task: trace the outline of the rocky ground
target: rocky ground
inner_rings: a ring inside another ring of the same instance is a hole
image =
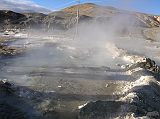
[[[153,63],[151,63],[155,61],[147,60],[143,62],[139,62],[133,66],[131,65],[129,70],[127,67],[127,71],[131,71],[133,76],[137,77],[141,77],[135,81],[130,82],[126,81],[100,80],[99,81],[95,80],[74,79],[74,80],[65,79],[53,80],[46,79],[45,77],[45,81],[42,76],[32,79],[36,83],[32,83],[32,86],[28,87],[15,85],[10,82],[6,80],[1,80],[0,85],[0,91],[1,95],[0,104],[1,104],[0,111],[1,109],[0,116],[5,118],[10,119],[14,117],[21,119],[26,118],[37,119],[41,118],[54,119],[52,118],[61,119],[114,119],[135,119],[139,118],[146,119],[160,119],[160,112],[159,107],[160,103],[159,90],[159,74],[158,67]],[[157,72],[152,68],[157,67]],[[28,110],[32,110],[32,113],[28,115],[31,112]],[[142,66],[140,63],[146,64]],[[136,68],[140,68],[139,70],[135,70]],[[141,76],[142,75],[147,75],[145,76]],[[10,113],[10,115],[7,114]]]
[[[84,104],[88,102],[90,100],[94,101],[99,100],[113,100],[118,99],[119,95],[113,95],[113,92],[115,92],[121,87],[120,84],[124,84],[126,82],[117,81],[116,83],[113,81],[107,81],[103,80],[99,81],[93,81],[77,80],[79,81],[71,80],[52,80],[52,84],[48,84],[36,81],[35,82],[40,83],[32,86],[33,87],[24,87],[13,85],[12,86],[1,81],[1,94],[5,92],[5,96],[1,99],[5,98],[6,100],[6,105],[12,106],[12,101],[16,101],[20,100],[24,103],[20,104],[14,105],[15,110],[11,111],[13,112],[13,116],[17,117],[21,116],[21,108],[18,113],[17,111],[22,104],[26,104],[28,102],[33,109],[34,106],[34,110],[40,112],[43,118],[53,119],[54,118],[62,119],[66,118],[74,119],[78,118],[79,106]],[[13,117],[8,115],[7,111],[4,111],[0,113],[0,115],[1,115],[5,116],[3,117],[10,117],[6,119],[9,119]],[[6,106],[6,108],[2,107],[0,108],[10,111],[10,109]],[[22,114],[27,115],[28,112],[22,112]],[[13,98],[11,102],[9,98]],[[3,103],[3,100],[1,100],[1,103]],[[26,99],[27,102],[25,102]],[[44,84],[43,86],[41,85]]]
[[[42,119],[87,119],[114,119],[112,118],[121,119],[134,119],[138,118],[147,119],[159,119],[160,110],[159,109],[160,100],[159,99],[159,75],[160,69],[156,62],[148,58],[137,55],[130,54],[123,50],[115,46],[113,49],[118,52],[113,52],[113,55],[118,54],[114,57],[120,57],[128,59],[132,64],[126,65],[116,64],[122,67],[118,70],[114,69],[113,70],[108,67],[93,67],[85,66],[87,67],[74,66],[70,67],[64,66],[58,67],[50,65],[52,64],[41,66],[37,66],[32,63],[32,67],[28,66],[23,61],[19,59],[17,64],[13,65],[11,61],[11,66],[1,67],[2,74],[0,76],[4,78],[0,81],[0,106],[0,117],[4,117],[1,119],[10,119],[14,118],[25,119]],[[23,44],[19,50],[17,47],[9,46],[5,45],[5,43],[12,41],[16,42],[10,38],[4,37],[6,38],[2,38],[2,45],[1,47],[3,59],[13,55],[18,57],[18,54],[24,53]],[[49,45],[44,44],[45,48],[51,48],[52,53],[54,51],[53,47],[56,47],[58,43],[54,44],[54,43],[49,42]],[[144,38],[140,35],[137,35],[138,30],[133,33],[136,37]],[[23,83],[18,83],[25,79],[24,84],[28,84],[23,86]],[[27,44],[30,44],[35,43],[35,41],[30,42],[28,40]],[[37,42],[43,46],[41,39]],[[10,79],[8,82],[4,77]],[[49,54],[50,50],[45,53]],[[33,58],[30,62],[34,62]],[[26,58],[30,61],[29,57]],[[26,48],[32,48],[34,46]],[[36,56],[36,62],[38,61]],[[24,57],[24,61],[27,59]],[[17,77],[17,83],[15,80]],[[139,29],[140,31],[143,29]],[[6,60],[7,62],[10,60]]]
[[[131,74],[133,75],[141,75],[144,73],[143,75],[147,75],[145,76],[141,76],[140,78],[128,85],[125,85],[123,90],[122,91],[123,96],[119,99],[116,101],[101,101],[91,102],[84,106],[80,111],[80,119],[107,119],[111,118],[122,119],[136,119],[140,118],[145,119],[159,119],[160,117],[160,110],[158,105],[160,105],[160,100],[159,89],[160,91],[159,82],[159,72],[160,74],[159,67],[156,66],[156,64],[151,63],[155,61],[149,60],[147,58],[147,60],[143,62],[139,62],[135,64],[133,69],[141,67],[139,68],[143,68]],[[150,69],[154,67],[158,67],[156,69],[159,71],[154,71]]]

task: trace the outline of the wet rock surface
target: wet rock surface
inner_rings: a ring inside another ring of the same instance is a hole
[[[21,96],[20,95],[20,90],[22,90],[22,86],[21,88],[16,86],[12,84],[6,80],[1,80],[0,83],[0,118],[3,119],[14,119],[12,118],[19,119],[42,119],[42,116],[39,111],[35,109],[31,103],[30,104],[25,96],[25,98]]]
[[[125,69],[126,70],[131,70],[137,68],[141,68],[151,72],[155,74],[156,75],[157,73],[157,76],[160,72],[160,67],[157,65],[156,65],[155,61],[150,59],[151,58],[144,58],[143,61],[138,61],[137,63],[133,64],[132,64]]]
[[[4,102],[1,102],[0,105],[0,115],[1,119],[14,119],[12,118],[21,119],[26,119],[26,117],[25,113],[18,109],[13,106],[10,105]]]
[[[78,117],[78,106],[90,100],[105,99],[109,100],[117,98],[116,97],[109,95],[94,95],[95,92],[91,92],[94,94],[92,95],[87,94],[89,90],[88,91],[86,87],[86,91],[83,95],[81,91],[80,94],[75,94],[77,89],[73,89],[75,90],[74,92],[71,85],[67,86],[64,86],[74,82],[64,81],[59,84],[63,87],[58,87],[59,89],[55,91],[57,92],[51,91],[46,91],[50,89],[43,89],[40,91],[32,90],[31,88],[15,85],[9,83],[9,82],[5,80],[0,84],[2,84],[1,89],[4,88],[0,93],[1,95],[0,103],[4,104],[6,106],[2,106],[3,113],[0,113],[0,115],[5,115],[7,119],[9,119],[13,117],[21,118],[25,117],[27,119],[33,118],[54,119],[54,118],[59,119],[77,119]],[[16,112],[12,111],[13,112],[12,116],[8,115],[7,111],[10,110],[9,106],[13,106],[15,111]],[[29,118],[28,114],[28,112],[29,114],[31,109],[34,113],[31,114]],[[69,90],[71,86],[72,94],[68,94],[69,91]],[[91,86],[93,89],[95,84],[94,83],[93,87]],[[112,83],[108,83],[109,86]],[[71,84],[75,86],[77,84]],[[108,86],[108,89],[112,87]],[[51,83],[56,83],[55,81]],[[97,88],[97,93],[99,92]],[[104,106],[105,107],[104,103],[102,102]],[[116,106],[116,103],[113,105]],[[110,110],[108,109],[103,109],[106,110]],[[112,103],[108,104],[112,105]],[[38,90],[38,86],[37,89]]]
[[[80,110],[79,115],[79,119],[100,119],[113,118],[117,116],[120,111],[121,106],[123,103],[124,102],[116,101],[97,101],[95,102],[90,102]]]
[[[8,82],[5,80],[0,80],[0,115],[1,119],[11,119],[15,118],[19,119],[23,119],[27,118],[24,116],[26,116],[24,112],[16,107],[16,105],[9,104],[8,102],[9,98],[13,98],[14,101],[14,89],[12,88],[12,84]]]
[[[10,94],[14,92],[15,91],[11,88],[12,84],[11,84],[5,80],[0,80],[0,93],[4,94],[2,93],[6,94]]]

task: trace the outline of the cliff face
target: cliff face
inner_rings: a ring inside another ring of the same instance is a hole
[[[94,4],[90,3],[86,3],[86,4],[77,5],[66,8],[61,10],[62,11],[57,11],[47,15],[40,13],[17,13],[10,11],[1,10],[0,13],[0,18],[1,22],[0,23],[0,27],[1,29],[12,28],[44,28],[57,29],[55,28],[62,29],[67,29],[73,26],[76,22],[76,16],[77,8],[79,8],[80,18],[80,22],[82,22],[88,20],[98,20],[108,22],[106,21],[111,19],[116,21],[117,20],[121,17],[126,16],[133,20],[133,18],[135,23],[142,27],[159,27],[160,25],[160,16],[151,15],[140,13],[122,10],[117,9],[112,7],[107,7],[101,6]],[[129,19],[128,22],[130,22]]]

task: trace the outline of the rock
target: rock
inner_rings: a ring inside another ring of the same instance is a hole
[[[24,112],[21,110],[12,105],[12,106],[8,104],[5,102],[1,103],[3,102],[0,102],[0,118],[3,119],[27,119],[27,118]]]
[[[123,104],[122,102],[114,101],[98,101],[94,102],[87,103],[87,105],[86,105],[80,109],[79,118],[80,119],[101,119],[112,118],[118,114],[120,110],[122,104]]]
[[[1,93],[6,94],[10,94],[14,92],[14,90],[12,88],[12,84],[5,80],[0,80],[0,93],[3,94]]]
[[[24,53],[24,49],[23,48],[13,47],[8,46],[4,45],[0,45],[0,56],[12,56],[19,55],[23,53]]]
[[[12,87],[14,86],[9,82],[6,80],[0,80],[0,119],[44,119],[38,110],[35,109],[35,105],[32,104],[30,99],[28,99],[25,97],[21,97],[18,95],[22,89],[23,87],[16,86]]]
[[[0,10],[0,17],[1,21],[0,24],[1,28],[5,29],[10,28],[16,28],[17,27],[22,28],[22,26],[20,25],[22,21],[25,21],[26,19],[25,15],[11,11],[4,10]]]
[[[160,94],[160,90],[159,83],[156,78],[155,78],[153,73],[150,74],[146,73],[145,76],[141,76],[141,78],[135,81],[131,84],[132,83],[125,84],[130,86],[127,91],[123,93],[124,98],[123,99],[119,99],[119,101],[102,101],[90,102],[86,104],[82,105],[78,107],[79,109],[78,118],[81,119],[107,119],[111,118],[122,119],[151,119],[152,117],[156,119],[159,119],[158,114],[160,114]],[[145,59],[138,62],[135,62],[136,65],[134,65],[133,69],[137,67],[141,67],[145,70],[147,70],[150,72],[152,72],[151,68],[154,67],[158,67],[155,62],[151,59],[149,58],[145,58]],[[47,110],[46,116],[47,115],[52,117],[52,113],[59,116],[59,114],[54,113],[54,110]],[[104,83],[103,87],[105,89],[105,85]],[[108,87],[107,83],[106,87]],[[44,106],[43,109],[45,109]],[[152,76],[147,76],[150,75]],[[62,81],[61,79],[60,82]]]
[[[160,74],[160,67],[156,65],[155,61],[154,61],[149,58],[144,58],[144,60],[142,61],[140,61],[136,63],[132,64],[128,67],[127,66],[126,70],[132,70],[137,68],[141,68],[149,71],[156,74]]]
[[[159,27],[160,23],[155,17],[154,15],[140,14],[135,14],[140,21],[145,25],[143,26],[151,27],[149,28],[154,27]]]
[[[109,87],[109,84],[106,84],[105,86],[106,88]]]
[[[126,95],[119,100],[128,104],[123,106],[125,107],[124,110],[126,110],[121,112],[126,112],[126,114],[130,113],[130,112],[135,114],[136,117],[148,116],[151,117],[156,117],[156,119],[159,119],[160,108],[160,91],[159,78],[157,78],[157,74],[158,76],[160,72],[159,70],[159,66],[152,60],[148,58],[144,58],[146,59],[142,62],[138,62],[134,64],[133,64],[129,67],[132,69],[140,67],[144,69],[145,72],[145,70],[149,71],[143,74],[146,76],[142,76],[142,73],[138,71],[139,72],[141,77],[137,80],[129,85],[125,86],[123,93]],[[133,107],[135,108],[132,108]]]
[[[152,117],[160,117],[159,112],[155,111],[151,111],[153,112],[149,112],[148,111],[147,116]]]

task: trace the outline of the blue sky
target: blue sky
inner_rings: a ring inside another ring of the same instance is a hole
[[[118,8],[131,10],[136,11],[144,12],[146,13],[159,14],[160,16],[160,0],[81,0],[82,3],[88,2],[100,4],[108,6],[113,6]],[[31,0],[37,4],[53,10],[55,10],[63,8],[71,5],[76,4],[75,0]]]
[[[54,10],[58,10],[72,5],[76,4],[76,0],[0,0],[0,9],[2,9],[13,10],[18,9],[26,11],[29,10],[37,12],[47,13],[52,12],[47,9]],[[141,12],[145,13],[149,13],[153,14],[160,15],[160,0],[80,0],[82,4],[83,3],[94,3],[107,6],[112,6],[117,8],[124,9]]]

